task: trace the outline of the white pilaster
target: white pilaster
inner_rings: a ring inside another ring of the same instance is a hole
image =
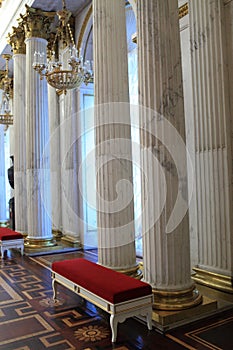
[[[178,2],[173,0],[137,0],[138,39],[139,67],[139,102],[141,106],[140,112],[142,184],[143,211],[142,216],[144,264],[144,279],[152,285],[155,297],[155,307],[159,309],[180,309],[190,307],[201,302],[201,298],[198,294],[191,280],[189,232],[188,219],[187,166],[186,155],[184,109],[181,64],[180,41],[178,7]]]
[[[93,29],[94,47],[95,103],[96,109],[95,113],[96,131],[96,159],[97,195],[98,249],[98,257],[99,263],[114,269],[125,270],[134,269],[136,265],[133,200],[132,167],[132,159],[128,80],[125,7],[125,0],[93,0]]]

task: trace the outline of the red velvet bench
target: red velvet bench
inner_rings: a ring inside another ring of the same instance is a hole
[[[21,255],[23,255],[24,251],[24,242],[23,235],[19,233],[8,228],[0,227],[0,242],[1,254],[2,258],[4,256],[4,252],[8,249],[15,248],[19,248],[21,251]]]
[[[142,315],[147,317],[147,323],[148,329],[152,330],[152,306],[153,300],[152,289],[150,285],[123,274],[81,258],[74,259],[54,262],[52,264],[52,273],[53,299],[57,300],[57,283],[62,285],[73,291],[83,298],[94,304],[110,314],[110,324],[112,332],[112,342],[115,342],[117,337],[117,326],[118,322],[124,322],[126,318],[132,317],[138,315]]]

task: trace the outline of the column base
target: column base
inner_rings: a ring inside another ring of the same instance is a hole
[[[230,293],[233,293],[233,284],[232,277],[216,273],[199,268],[194,267],[193,270],[195,271],[195,275],[191,277],[194,281],[203,285],[219,290]]]
[[[128,269],[121,270],[117,270],[117,271],[127,275],[136,279],[137,279],[141,280],[143,276],[141,268],[141,264],[140,263],[135,266],[135,267]]]
[[[28,237],[25,240],[25,248],[34,249],[39,249],[49,247],[55,246],[56,245],[56,241],[52,238],[48,239],[36,239]]]
[[[153,309],[159,310],[174,311],[187,309],[199,305],[202,301],[202,297],[197,290],[195,285],[192,285],[189,289],[177,291],[167,291],[157,290],[153,289],[154,301],[153,305]]]
[[[165,332],[172,328],[186,324],[214,314],[218,311],[219,313],[217,300],[213,299],[203,296],[203,300],[201,304],[192,308],[183,310],[171,311],[153,310],[152,317],[153,326],[161,332]]]
[[[61,230],[58,230],[52,229],[52,233],[54,238],[56,241],[60,241],[63,235]]]
[[[62,236],[61,241],[63,243],[70,247],[79,248],[81,247],[79,238],[77,237],[70,236],[66,235],[68,236],[64,235],[66,236]]]

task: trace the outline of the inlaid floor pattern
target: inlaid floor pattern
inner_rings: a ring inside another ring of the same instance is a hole
[[[90,303],[84,301],[76,295],[60,285],[59,290],[59,300],[55,304],[52,298],[52,291],[49,264],[54,258],[50,257],[43,267],[43,259],[37,260],[26,256],[21,257],[18,253],[9,253],[1,260],[0,271],[0,350],[66,350],[70,349],[87,350],[106,350],[110,349],[123,350],[144,349],[153,350],[206,349],[216,349],[231,350],[231,338],[233,331],[233,310],[221,316],[197,323],[171,331],[164,336],[155,330],[149,331],[145,325],[134,319],[130,319],[119,325],[117,343],[112,345],[108,314],[98,309]],[[95,260],[94,256],[90,254],[90,259]],[[61,259],[58,255],[54,259]]]

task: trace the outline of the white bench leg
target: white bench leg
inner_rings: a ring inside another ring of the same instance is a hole
[[[115,316],[113,315],[111,315],[110,318],[110,324],[112,332],[112,341],[113,343],[116,342],[117,334],[117,328],[118,322]]]
[[[22,257],[24,254],[24,246],[23,244],[20,248],[21,254]]]
[[[55,279],[53,279],[52,282],[53,295],[53,299],[56,300],[57,298],[57,284]]]
[[[147,326],[149,330],[152,330],[152,310],[150,310],[148,311],[146,317],[147,315]]]

